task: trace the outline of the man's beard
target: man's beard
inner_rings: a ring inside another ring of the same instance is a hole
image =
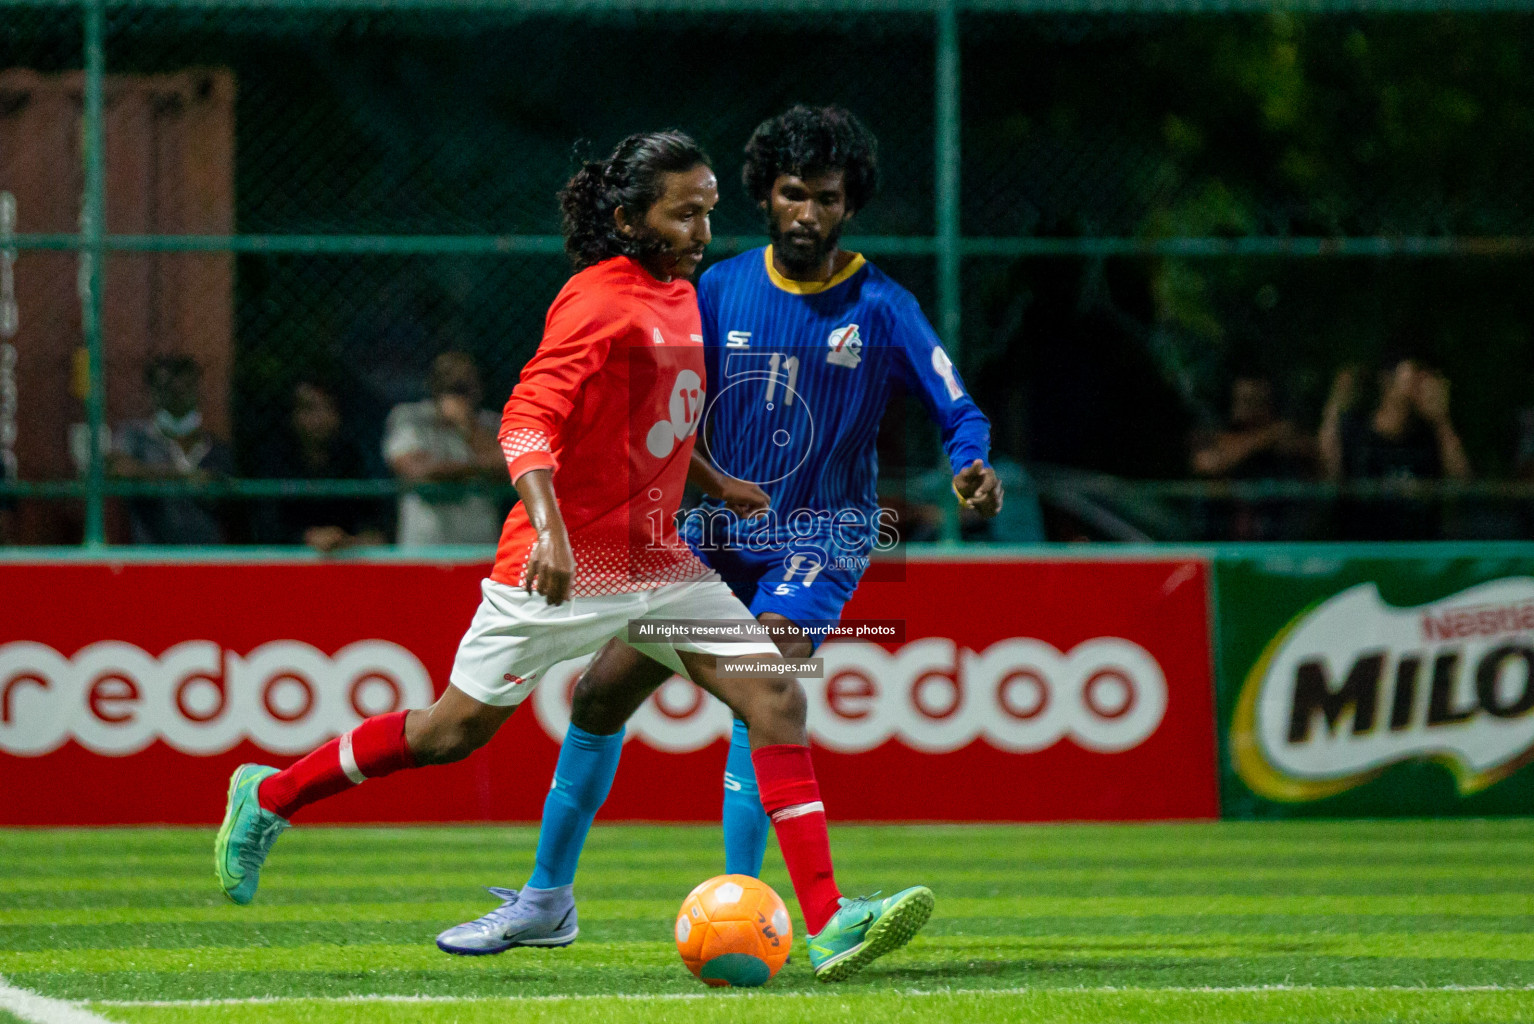
[[[635,224],[632,236],[626,240],[626,254],[637,261],[646,262],[653,260],[669,267],[675,264],[680,254],[673,252],[666,242],[659,235],[643,223]]]
[[[768,230],[775,254],[791,271],[807,273],[823,266],[828,255],[838,247],[842,228],[839,223],[825,239],[813,238],[807,234],[787,233],[780,230],[775,221],[769,221]],[[804,248],[784,244],[786,234],[796,238],[804,238],[812,242],[811,246]]]

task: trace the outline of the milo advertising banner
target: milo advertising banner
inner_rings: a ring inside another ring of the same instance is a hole
[[[1335,548],[1298,548],[1293,554],[1221,557],[1216,563],[1219,663],[1217,702],[1222,760],[1222,811],[1232,817],[1528,814],[1534,807],[1534,581],[1534,545],[1451,549],[1429,546],[1373,557],[1349,557]]]

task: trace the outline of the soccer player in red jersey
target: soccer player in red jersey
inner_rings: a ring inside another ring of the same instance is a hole
[[[629,136],[606,161],[586,163],[561,192],[566,248],[577,269],[549,309],[543,338],[506,404],[499,438],[521,500],[506,519],[493,570],[482,586],[482,602],[461,642],[447,689],[431,707],[372,717],[283,770],[244,764],[234,773],[214,855],[221,887],[236,904],[252,901],[264,859],[295,813],[311,803],[398,770],[461,760],[488,741],[555,663],[593,652],[643,618],[752,621],[747,609],[677,536],[675,520],[688,474],[705,388],[701,325],[691,278],[710,239],[709,215],[718,200],[717,182],[704,152],[686,135],[673,131]],[[748,725],[763,804],[771,815],[807,925],[835,955],[817,975],[836,981],[906,941],[931,914],[931,891],[917,886],[898,900],[844,900],[834,882],[824,813],[807,745],[805,698],[796,681],[784,675],[727,673],[721,658],[778,659],[776,647],[768,641],[674,640],[633,645],[721,698]],[[467,927],[492,935],[518,906],[519,894],[502,889],[503,905]],[[565,746],[580,756],[616,758],[622,733]],[[539,940],[542,945],[567,945],[577,932],[572,913],[567,929]]]

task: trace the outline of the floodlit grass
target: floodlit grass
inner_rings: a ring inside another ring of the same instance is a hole
[[[147,1024],[543,1021],[993,1021],[1534,1021],[1534,821],[1513,820],[1099,826],[843,827],[833,829],[840,881],[857,893],[929,883],[939,896],[935,918],[913,943],[841,986],[817,985],[802,953],[765,989],[750,993],[706,991],[679,964],[671,939],[672,915],[690,887],[722,869],[717,828],[597,827],[578,878],[582,937],[566,950],[517,950],[499,957],[451,958],[434,949],[435,932],[490,908],[482,884],[520,885],[530,867],[536,832],[528,828],[296,829],[278,842],[252,907],[226,904],[212,879],[212,830],[0,831],[0,973],[11,986],[74,1002],[109,1020]],[[770,850],[766,880],[791,897],[777,852]]]

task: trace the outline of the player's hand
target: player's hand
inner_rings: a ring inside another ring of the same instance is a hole
[[[1003,500],[1003,486],[994,471],[977,458],[953,478],[953,488],[964,506],[976,511],[985,518],[993,517],[1001,511]]]
[[[575,560],[567,535],[562,528],[540,530],[536,540],[530,551],[525,572],[524,587],[527,593],[538,592],[552,606],[560,605],[568,599],[575,570]]]
[[[472,432],[476,417],[476,411],[467,397],[455,394],[445,394],[436,399],[437,411],[442,420],[461,433],[466,435]]]
[[[1413,396],[1413,401],[1420,414],[1430,423],[1436,426],[1446,423],[1449,418],[1449,384],[1444,376],[1431,372],[1423,372],[1416,378]]]
[[[770,498],[763,489],[753,483],[725,476],[719,497],[731,511],[741,518],[749,520],[765,514],[770,505]]]
[[[1334,377],[1327,401],[1327,407],[1338,413],[1344,412],[1352,407],[1357,397],[1357,371],[1351,367],[1344,367],[1338,371]]]

